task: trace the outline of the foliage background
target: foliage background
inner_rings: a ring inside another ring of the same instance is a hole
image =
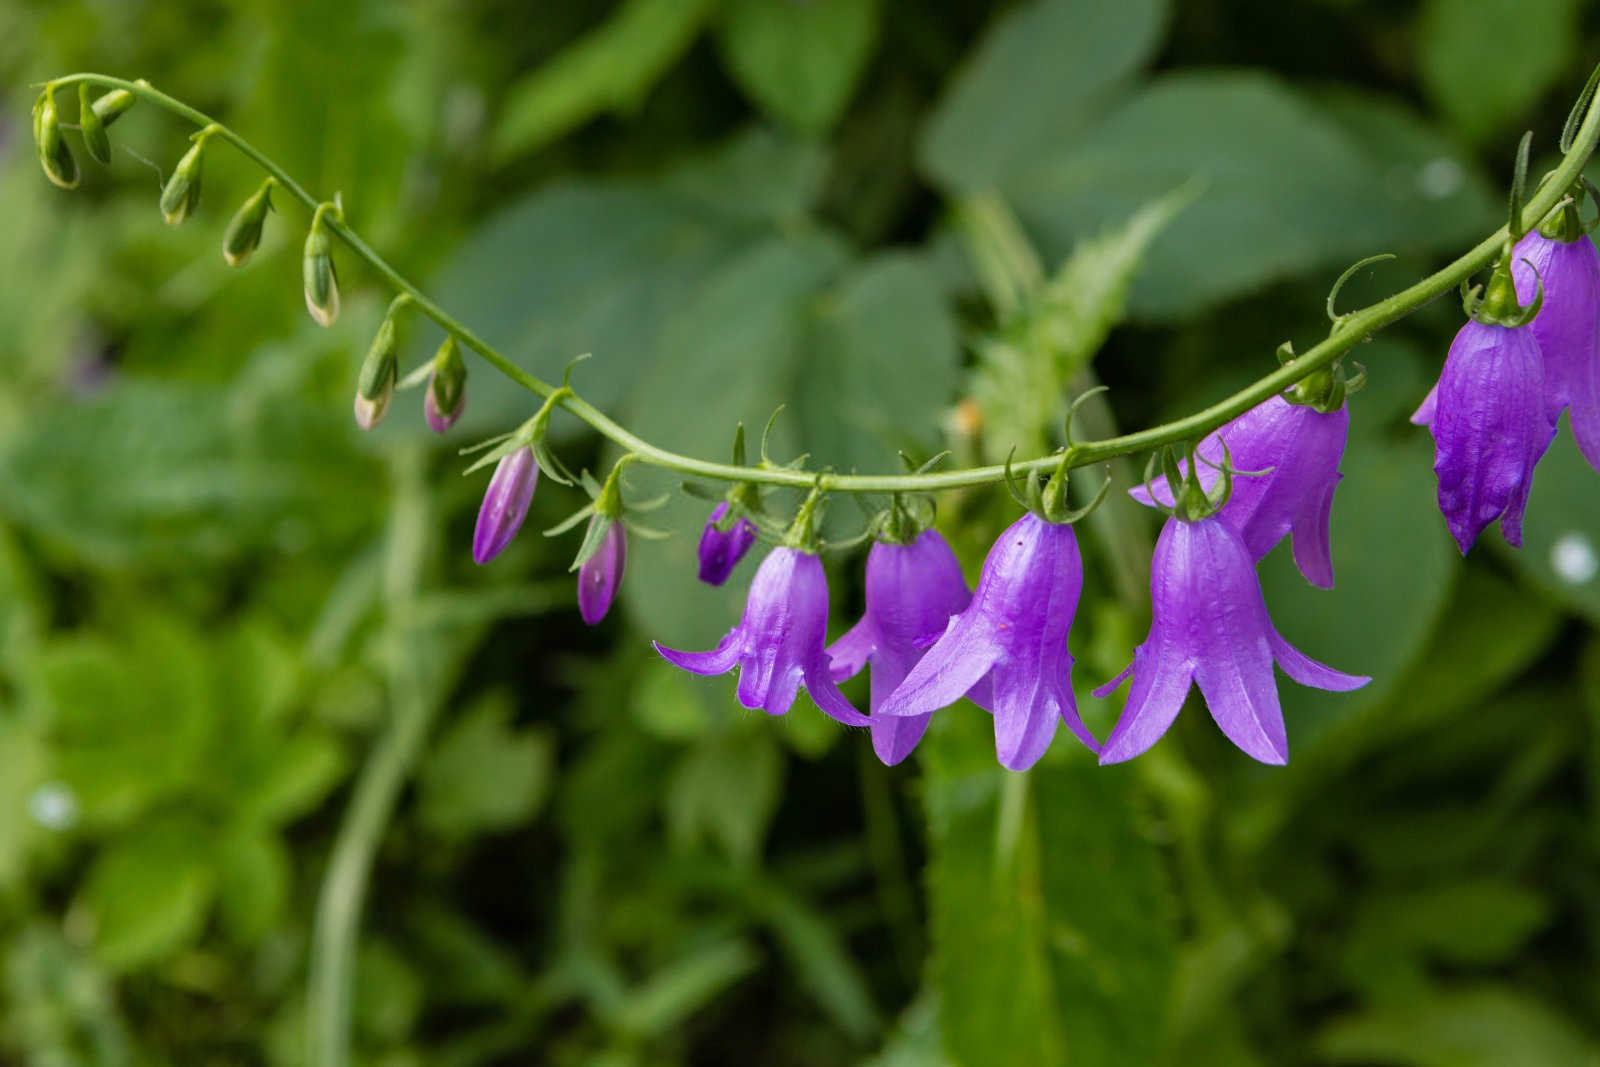
[[[1344,300],[1372,299],[1431,269],[1495,226],[1514,139],[1529,126],[1546,152],[1597,50],[1600,16],[1577,0],[1122,1],[631,0],[615,3],[6,0],[0,9],[0,669],[0,1059],[31,1064],[307,1063],[306,1027],[341,1006],[340,937],[355,930],[353,1051],[361,1064],[1495,1064],[1587,1064],[1600,1054],[1600,588],[1594,572],[1600,493],[1565,433],[1539,469],[1522,552],[1489,542],[1462,563],[1433,507],[1428,437],[1405,424],[1459,321],[1449,301],[1431,306],[1360,351],[1374,383],[1357,401],[1334,527],[1338,588],[1305,588],[1281,548],[1262,565],[1267,598],[1282,631],[1308,652],[1377,680],[1347,697],[1282,685],[1294,759],[1266,771],[1229,748],[1196,705],[1150,756],[1107,770],[1065,740],[1026,778],[995,768],[987,719],[968,706],[943,714],[915,759],[891,770],[808,706],[775,721],[737,709],[728,683],[668,671],[647,644],[709,645],[734,619],[751,562],[720,592],[691,580],[700,504],[671,506],[672,541],[634,545],[621,610],[594,632],[577,622],[564,543],[536,536],[579,502],[548,483],[514,548],[478,569],[466,549],[482,478],[462,479],[454,448],[525,418],[530,402],[475,365],[462,427],[435,440],[405,393],[380,431],[364,438],[348,418],[354,370],[388,295],[346,258],[346,316],[325,332],[299,312],[298,246],[306,219],[286,205],[252,266],[229,272],[216,254],[224,218],[260,178],[227,150],[211,154],[200,214],[171,232],[156,212],[157,175],[127,152],[69,196],[45,183],[20,132],[33,81],[81,68],[143,78],[222,117],[323,196],[342,190],[352,223],[466,321],[546,378],[581,351],[583,392],[659,443],[714,456],[783,401],[775,448],[846,468],[888,469],[897,449],[1002,455],[1014,440],[1049,445],[1062,398],[1091,355],[1124,427],[1193,409],[1270,367],[1276,344],[1318,338],[1326,284],[1348,260],[1383,250],[1401,257],[1358,276]],[[1091,575],[1072,641],[1082,685],[1118,670],[1146,625],[1136,569],[1152,520],[1120,503],[1085,535]],[[1012,212],[1053,280],[1014,306],[982,265]],[[942,500],[943,524],[973,570],[1011,505],[994,491]],[[190,131],[142,106],[114,128],[115,141],[168,168]],[[835,629],[859,606],[859,558],[833,560]],[[593,437],[557,420],[569,462],[606,462]],[[1103,737],[1117,709],[1084,696],[1085,717]],[[984,432],[949,415],[961,396],[976,398]],[[440,340],[420,325],[406,331],[413,360]]]

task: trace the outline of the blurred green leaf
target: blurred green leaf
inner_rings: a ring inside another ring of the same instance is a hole
[[[231,789],[239,814],[247,820],[273,826],[294,821],[314,810],[344,776],[348,762],[343,748],[333,736],[313,727],[306,727],[289,737],[258,740],[252,750],[239,759],[243,773]]]
[[[802,130],[822,130],[832,125],[846,106],[877,44],[880,0],[726,0],[717,22],[717,39],[724,62],[742,90],[769,114]]]
[[[1155,241],[1129,301],[1135,317],[1169,321],[1289,276],[1386,249],[1400,251],[1454,246],[1456,227],[1441,235],[1433,220],[1453,207],[1476,219],[1481,213],[1475,185],[1462,181],[1441,197],[1425,170],[1378,159],[1309,101],[1273,78],[1254,73],[1185,71],[1160,77],[1082,136],[1047,153],[1005,182],[1005,191],[1049,258],[1060,256],[1080,237],[1131,216],[1139,207],[1194,179],[1202,184],[1201,196]]]
[[[657,1036],[683,1025],[687,1018],[733,984],[752,972],[762,962],[759,953],[750,945],[741,941],[729,941],[707,946],[658,970],[649,979],[628,993],[615,1022],[626,1033],[644,1036]]]
[[[1511,124],[1528,119],[1530,111],[1570,68],[1582,5],[1576,0],[1427,0],[1420,20],[1418,56],[1422,83],[1429,96],[1463,135],[1480,143],[1506,130]]]
[[[292,886],[293,858],[287,847],[276,835],[245,826],[236,826],[214,840],[219,914],[229,934],[243,945],[254,945],[281,921],[289,901]]]
[[[1382,1064],[1404,1067],[1587,1067],[1600,1049],[1569,1021],[1527,994],[1501,985],[1442,992],[1424,1002],[1378,1008],[1331,1023],[1316,1036],[1317,1054],[1333,1063]]]
[[[0,711],[0,895],[15,891],[26,870],[30,841],[38,831],[37,823],[29,816],[29,799],[47,774],[49,751],[36,730],[16,717]]]
[[[1593,492],[1596,474],[1577,449],[1565,420],[1561,432],[1537,467],[1524,521],[1524,546],[1519,550],[1508,548],[1498,536],[1491,540],[1522,576],[1566,607],[1600,624],[1600,496]]]
[[[419,773],[419,816],[425,826],[448,838],[509,829],[531,818],[547,795],[554,762],[554,740],[547,733],[534,730],[513,730],[509,724],[512,706],[503,696],[489,696],[457,717],[434,744]]]
[[[510,86],[491,140],[491,155],[501,163],[544,146],[601,112],[626,113],[636,108],[650,89],[692,44],[716,4],[716,0],[624,0],[607,21]]]
[[[759,723],[704,734],[685,753],[674,770],[664,798],[668,830],[675,844],[692,847],[709,840],[736,862],[750,864],[757,858],[780,799],[785,769],[783,756],[775,738]]]
[[[409,1036],[415,1027],[424,1003],[424,989],[422,979],[403,954],[386,940],[369,937],[361,942],[356,961],[354,1018],[358,1032],[377,1044],[395,1044]]]
[[[941,1003],[961,1007],[940,1013],[945,1051],[954,1063],[1113,1064],[1153,1062],[1158,1050],[1174,963],[1175,932],[1161,862],[1126,791],[1132,777],[1093,767],[1076,751],[1048,760],[1021,777],[994,766],[989,718],[963,703],[937,719],[922,746],[930,827],[930,919],[934,941],[934,977]]]
[[[118,838],[95,858],[81,891],[80,904],[93,923],[95,955],[113,970],[126,971],[154,964],[184,946],[200,932],[216,893],[217,879],[211,829],[195,820],[169,815],[143,825]]]
[[[1113,5],[1087,0],[1035,0],[1000,15],[946,88],[923,132],[920,155],[923,171],[950,191],[975,192],[998,186],[1092,122],[1113,99],[1113,91],[1125,82],[1151,57],[1160,41],[1167,16],[1167,0],[1131,0]]]
[[[852,266],[816,305],[804,376],[800,377],[797,394],[804,440],[819,462],[840,470],[887,471],[898,469],[897,451],[924,457],[936,451],[936,428],[955,391],[960,350],[956,323],[935,276],[922,262],[900,253],[871,258]]]

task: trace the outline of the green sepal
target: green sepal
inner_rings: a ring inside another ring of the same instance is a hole
[[[111,145],[102,118],[98,115],[90,98],[90,85],[86,82],[79,82],[80,119],[79,117],[80,132],[87,152],[95,161],[103,165],[109,165],[111,161]]]
[[[93,101],[91,107],[96,117],[104,128],[108,128],[137,103],[137,96],[127,89],[117,88],[109,91]],[[141,79],[134,84],[148,87],[148,83]]]
[[[1525,187],[1531,149],[1532,131],[1527,131],[1520,140],[1515,159],[1513,178],[1510,190],[1508,209],[1508,231],[1510,242],[1514,245],[1526,232],[1522,220],[1525,201]]]
[[[1330,321],[1335,327],[1339,326],[1345,317],[1337,313],[1336,308],[1337,297],[1344,286],[1362,269],[1372,264],[1398,258],[1394,253],[1381,253],[1363,258],[1346,269],[1336,280],[1330,290],[1326,299],[1326,312]]]
[[[516,436],[516,430],[496,435],[479,442],[459,448],[457,454],[463,456],[483,451],[485,449],[492,448]]]
[[[736,426],[734,441],[732,451],[733,465],[741,467],[746,466],[746,448],[745,431],[743,423],[739,422]],[[763,440],[763,449],[765,445],[765,434]]]
[[[194,136],[194,142],[174,169],[163,188],[160,200],[160,208],[166,223],[174,226],[181,225],[198,206],[201,192],[204,153],[206,142],[216,131],[216,127],[207,127]]]
[[[629,534],[634,534],[647,540],[658,541],[670,539],[672,535],[670,531],[661,530],[641,524],[626,516],[620,520]]]
[[[617,520],[597,512],[592,514],[582,542],[569,568],[569,572],[575,572],[599,550],[609,529]]]
[[[230,266],[236,267],[242,265],[259,246],[267,214],[272,210],[270,193],[277,180],[269,176],[256,192],[244,202],[231,219],[223,235],[222,251],[225,262]]]
[[[1109,391],[1109,386],[1099,385],[1086,391],[1073,399],[1070,403],[1064,418],[1064,438],[1069,449],[1074,443],[1072,431],[1072,424],[1079,409],[1088,401],[1098,395]]]
[[[569,531],[577,526],[581,522],[595,514],[595,508],[592,501],[557,524],[543,531],[543,537],[556,537]]]
[[[377,399],[381,394],[392,393],[397,376],[397,340],[395,323],[393,316],[386,316],[374,336],[360,370],[357,387],[358,394],[369,400]]]
[[[331,253],[331,236],[323,220],[325,215],[331,212],[337,217],[341,213],[335,204],[324,203],[317,208],[303,249],[303,283],[307,308],[314,321],[325,327],[331,326],[337,319],[340,309],[339,290],[336,269]]]
[[[33,124],[37,154],[42,168],[51,183],[65,189],[74,189],[79,183],[81,176],[77,163],[62,135],[52,89],[45,89],[34,105]]]
[[[448,335],[433,357],[424,367],[430,369],[432,376],[429,386],[436,409],[443,413],[455,412],[462,401],[467,375],[467,368],[454,335]]]
[[[1564,123],[1559,142],[1560,151],[1564,154],[1570,151],[1572,144],[1600,84],[1600,65],[1596,65],[1575,101]]]

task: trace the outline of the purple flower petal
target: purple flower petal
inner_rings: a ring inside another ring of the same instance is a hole
[[[1600,256],[1588,235],[1570,243],[1548,238],[1534,230],[1524,236],[1513,251],[1513,272],[1519,301],[1530,303],[1541,284],[1545,297],[1540,311],[1530,326],[1542,354],[1545,382],[1544,393],[1549,420],[1554,424],[1563,408],[1569,409],[1569,422],[1580,449],[1592,467],[1600,471],[1600,314]]]
[[[592,626],[598,624],[608,612],[620,583],[626,563],[626,540],[624,528],[620,521],[610,520],[599,547],[580,567],[578,577],[578,601],[581,617],[585,623]],[[590,522],[601,521],[597,514]]]
[[[726,531],[718,529],[718,524],[728,513],[730,505],[725,501],[718,503],[708,518],[698,546],[699,576],[701,581],[714,586],[722,585],[755,542],[758,530],[749,520],[741,517]]]

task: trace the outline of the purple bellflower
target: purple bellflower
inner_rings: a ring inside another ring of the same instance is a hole
[[[1538,341],[1530,329],[1468,320],[1453,340],[1440,380],[1411,419],[1414,424],[1428,426],[1436,443],[1437,500],[1461,552],[1465,554],[1483,530],[1498,517],[1507,543],[1520,547],[1522,518],[1531,488],[1534,467],[1553,439],[1555,429],[1545,397],[1543,361]]]
[[[789,710],[802,682],[821,711],[849,726],[869,726],[871,722],[847,701],[831,677],[825,646],[829,597],[822,565],[817,556],[794,548],[778,546],[762,562],[752,582],[742,619],[711,652],[681,652],[654,643],[658,652],[675,666],[700,675],[719,675],[738,666],[740,673],[736,696],[742,706],[780,716]]]
[[[498,462],[484,497],[476,523],[473,545],[473,558],[479,564],[487,563],[502,551],[519,529],[526,516],[538,480],[539,468],[531,447],[523,446],[505,455]]]
[[[866,566],[866,608],[862,618],[828,650],[836,683],[854,676],[870,661],[871,668],[869,705],[873,748],[882,762],[893,766],[911,753],[923,735],[932,714],[893,716],[878,714],[884,699],[894,691],[947,627],[952,616],[966,608],[972,598],[958,562],[942,535],[929,528],[908,545],[877,541],[870,550]]]
[[[1512,269],[1519,301],[1533,302],[1542,283],[1545,301],[1529,327],[1538,343],[1543,359],[1545,398],[1551,422],[1555,422],[1563,408],[1568,409],[1570,426],[1579,448],[1592,467],[1600,471],[1600,309],[1600,254],[1588,236],[1580,235],[1573,241],[1553,239],[1535,230],[1526,234],[1514,248]]]
[[[1287,741],[1273,670],[1275,660],[1292,679],[1330,692],[1356,689],[1371,679],[1340,673],[1302,654],[1279,635],[1270,620],[1248,547],[1220,513],[1193,521],[1168,519],[1153,554],[1151,585],[1153,620],[1147,639],[1137,648],[1129,668],[1094,692],[1106,697],[1132,672],[1134,680],[1123,713],[1099,755],[1102,765],[1127,760],[1149,749],[1173,723],[1193,683],[1199,684],[1212,716],[1225,735],[1245,753],[1267,764],[1287,763]]]
[[[1061,721],[1092,751],[1100,747],[1079,719],[1070,680],[1072,661],[1066,642],[1082,587],[1082,563],[1072,526],[1050,523],[1029,512],[1005,531],[990,549],[972,600],[876,710],[875,715],[921,718],[966,696],[993,714],[998,762],[1015,771],[1029,768],[1045,753]]]
[[[580,565],[578,576],[578,603],[581,617],[586,624],[592,626],[598,624],[608,612],[621,581],[626,561],[626,538],[623,522],[613,519],[605,519],[596,514],[590,521],[608,523],[595,552]]]
[[[1198,446],[1200,486],[1210,492],[1220,475],[1208,462],[1220,466],[1224,461],[1224,441],[1235,470],[1264,472],[1235,480],[1230,496],[1218,514],[1232,525],[1255,560],[1263,558],[1286,535],[1292,534],[1294,559],[1302,575],[1314,586],[1333,587],[1330,529],[1332,498],[1342,476],[1338,470],[1348,434],[1349,407],[1342,405],[1327,414],[1310,405],[1293,403],[1276,395],[1205,437]],[[1129,492],[1140,504],[1173,506],[1172,491],[1163,475],[1146,487],[1137,487]],[[1186,472],[1186,460],[1179,467]]]
[[[698,574],[701,581],[713,586],[721,586],[754,543],[758,532],[754,524],[742,516],[727,530],[718,529],[718,524],[728,513],[730,506],[726,500],[717,504],[708,518],[698,546],[699,569]]]

